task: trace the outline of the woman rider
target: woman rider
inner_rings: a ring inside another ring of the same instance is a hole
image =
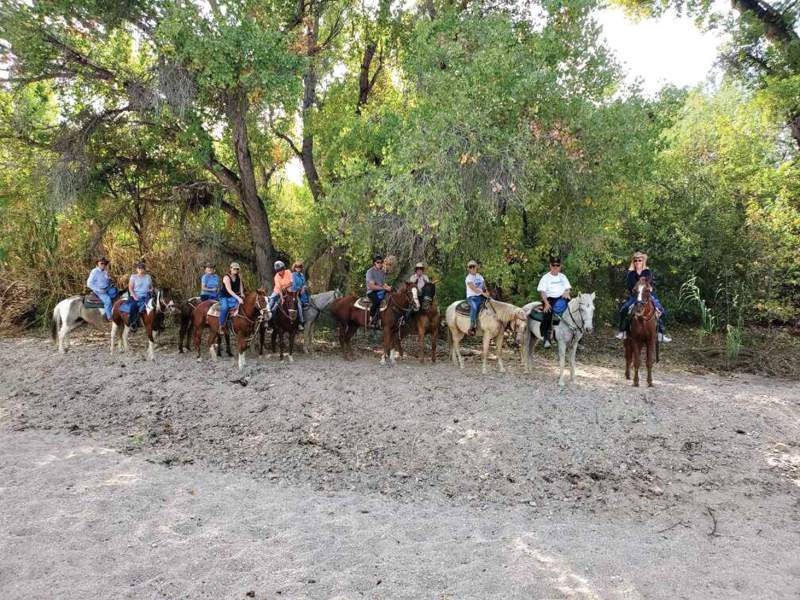
[[[619,321],[618,332],[615,337],[618,339],[625,339],[625,321],[630,307],[636,302],[636,298],[633,293],[633,288],[642,277],[654,288],[655,283],[653,274],[646,265],[647,259],[647,254],[637,251],[632,256],[630,265],[626,275],[625,283],[628,296],[627,300],[622,304],[619,313]],[[664,328],[662,318],[665,314],[665,310],[653,290],[651,297],[658,313],[658,340],[664,342],[670,342],[673,340],[664,333]]]
[[[305,277],[303,273],[304,263],[300,260],[296,260],[292,266],[292,291],[298,292],[298,304],[297,308],[298,312],[298,319],[300,324],[299,329],[303,330],[304,322],[303,306],[309,302],[309,296]]]
[[[129,303],[130,311],[128,321],[129,328],[134,331],[138,328],[141,314],[145,311],[147,302],[153,290],[153,284],[151,276],[146,271],[144,262],[138,262],[135,266],[137,271],[130,276],[128,288],[130,299]]]
[[[476,261],[470,260],[467,265],[468,271],[465,281],[467,301],[470,306],[470,328],[467,335],[476,335],[477,319],[481,306],[485,300],[490,297],[483,277],[479,272],[479,266]]]
[[[219,303],[220,307],[219,324],[219,330],[222,332],[226,324],[226,318],[229,310],[237,308],[239,304],[243,304],[244,288],[240,275],[240,267],[238,263],[234,262],[230,264],[230,271],[223,278],[220,294]]]

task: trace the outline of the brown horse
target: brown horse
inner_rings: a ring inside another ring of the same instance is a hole
[[[164,328],[165,315],[174,312],[174,304],[169,289],[156,289],[147,302],[145,311],[139,316],[140,322],[145,328],[148,340],[147,354],[149,360],[154,360],[154,352],[156,337]],[[119,350],[128,350],[129,320],[130,315],[120,310],[125,299],[117,299],[112,308],[111,351],[112,356],[117,342],[117,333],[121,327],[123,331],[119,343]]]
[[[229,311],[227,325],[232,328],[237,337],[239,370],[244,370],[246,350],[253,338],[258,332],[262,321],[271,317],[266,292],[262,287],[257,290],[246,294],[244,298],[244,303],[240,305],[235,316]],[[219,319],[217,315],[208,314],[215,301],[209,300],[199,303],[193,312],[194,343],[197,354],[197,359],[200,360],[201,342],[203,329],[207,326],[210,330],[208,340],[209,350],[212,358],[217,359],[217,343],[219,336]]]
[[[657,312],[651,297],[652,287],[646,279],[641,278],[634,287],[633,292],[636,296],[636,302],[633,308],[629,329],[624,343],[626,363],[625,379],[630,379],[630,367],[632,362],[634,366],[633,386],[639,387],[639,370],[641,363],[641,350],[644,345],[646,350],[647,385],[653,388],[652,371],[653,359],[658,360],[657,333]]]
[[[280,360],[283,361],[284,347],[284,334],[288,333],[289,337],[289,343],[288,354],[289,362],[293,362],[293,356],[294,340],[299,328],[298,309],[298,292],[292,291],[284,291],[283,295],[272,316],[270,323],[273,329],[271,336],[271,350],[274,354],[276,350],[276,339],[280,339]],[[262,331],[262,346],[263,344],[263,329]]]
[[[200,297],[193,297],[178,303],[178,312],[180,324],[179,328],[178,345],[178,352],[181,353],[190,349],[189,342],[193,335],[193,314],[194,310],[201,301]],[[225,340],[227,353],[229,357],[233,356],[230,346],[230,336],[227,329],[224,336]]]
[[[420,343],[419,357],[421,362],[425,363],[425,337],[428,333],[431,337],[431,360],[435,364],[439,330],[441,322],[441,317],[435,297],[435,283],[427,282],[418,294],[420,309],[412,314],[410,321],[401,331],[403,336],[416,331]],[[400,351],[402,357],[402,345]]]
[[[418,293],[415,284],[407,282],[398,289],[388,293],[387,306],[380,314],[383,333],[383,352],[380,364],[385,364],[387,354],[394,364],[394,349],[399,347],[399,333],[400,326],[407,318],[411,310],[419,309]],[[338,325],[339,342],[345,358],[351,358],[353,354],[351,343],[351,339],[359,327],[367,328],[369,320],[369,311],[356,307],[358,296],[345,296],[334,301],[331,305],[330,313]]]

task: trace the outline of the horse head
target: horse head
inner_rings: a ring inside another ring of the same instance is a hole
[[[289,320],[293,322],[297,319],[298,305],[298,299],[299,293],[295,291],[285,291],[283,294],[283,298],[280,310],[285,313]]]
[[[159,312],[170,314],[174,314],[178,309],[172,292],[170,288],[162,288],[156,290],[155,308]]]
[[[266,289],[262,288],[258,288],[255,293],[255,307],[263,320],[268,321],[271,317],[271,312],[269,308],[269,303]]]
[[[592,333],[593,329],[593,317],[595,309],[594,302],[595,294],[593,291],[591,294],[587,293],[579,294],[578,299],[579,301],[578,306],[578,310],[582,320],[583,328],[586,333]]]
[[[638,316],[643,314],[645,309],[651,300],[652,286],[649,280],[644,277],[641,277],[634,286],[632,291],[636,298],[633,313]]]
[[[415,283],[410,282],[406,281],[403,289],[402,287],[400,291],[405,293],[407,300],[409,304],[413,305],[413,310],[417,312],[420,308],[419,291]]]

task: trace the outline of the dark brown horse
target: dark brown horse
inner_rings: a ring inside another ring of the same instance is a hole
[[[190,349],[189,342],[192,337],[194,328],[193,325],[193,314],[194,310],[201,301],[200,297],[193,297],[178,303],[179,325],[178,352],[181,353]],[[227,355],[233,357],[230,346],[230,336],[227,328],[224,336],[226,345]],[[220,345],[219,339],[216,344]]]
[[[400,332],[400,327],[407,318],[412,310],[419,308],[416,285],[407,282],[398,289],[388,293],[387,306],[380,314],[383,333],[383,351],[381,363],[385,364],[387,355],[394,364],[394,349],[399,348]],[[339,342],[345,358],[351,358],[353,354],[351,343],[351,339],[359,327],[367,327],[369,320],[369,311],[356,307],[358,296],[345,296],[334,301],[331,305],[330,313],[338,325]]]
[[[257,290],[246,294],[244,298],[244,303],[239,306],[235,317],[231,310],[228,314],[228,324],[233,330],[237,337],[238,355],[238,363],[240,371],[244,368],[246,351],[253,338],[258,332],[262,321],[270,318],[270,314],[266,292],[262,287]],[[200,356],[202,332],[205,327],[209,327],[208,345],[212,358],[217,359],[217,342],[219,338],[219,319],[217,315],[208,314],[210,309],[216,301],[212,300],[199,303],[193,312],[194,342],[198,360]]]
[[[657,332],[657,312],[651,297],[652,287],[646,279],[641,278],[633,288],[636,299],[633,309],[629,327],[624,344],[626,363],[626,379],[630,379],[630,367],[633,362],[634,368],[633,386],[639,387],[639,370],[641,363],[641,348],[646,347],[647,387],[653,387],[652,374],[652,367],[654,360],[658,361]]]
[[[169,289],[156,289],[147,302],[145,311],[139,315],[140,323],[144,326],[148,340],[147,354],[149,360],[154,360],[154,352],[156,337],[164,328],[165,315],[174,312],[174,304]],[[121,350],[128,351],[128,336],[130,331],[129,322],[130,314],[120,310],[122,305],[126,301],[122,299],[117,299],[113,306],[112,315],[111,342],[111,354],[113,355],[117,341],[116,337],[121,327],[123,331],[119,343]]]
[[[289,339],[289,343],[288,354],[289,362],[293,362],[293,356],[294,340],[299,328],[298,309],[298,292],[292,291],[284,291],[283,296],[276,308],[269,323],[272,327],[271,342],[271,350],[274,355],[276,348],[276,340],[280,339],[280,360],[283,361],[284,347],[284,334],[288,333]],[[262,331],[262,346],[263,344],[263,329]]]
[[[425,363],[425,334],[431,335],[431,359],[435,364],[438,337],[441,321],[441,317],[435,297],[435,284],[428,281],[418,293],[418,299],[420,303],[420,309],[412,314],[411,319],[401,332],[403,336],[416,332],[420,343],[419,356],[421,362]],[[402,345],[400,351],[402,357]]]

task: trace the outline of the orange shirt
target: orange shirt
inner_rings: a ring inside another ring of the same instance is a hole
[[[285,269],[275,274],[274,279],[274,292],[280,292],[286,290],[291,290],[292,284],[292,273],[287,269]]]

